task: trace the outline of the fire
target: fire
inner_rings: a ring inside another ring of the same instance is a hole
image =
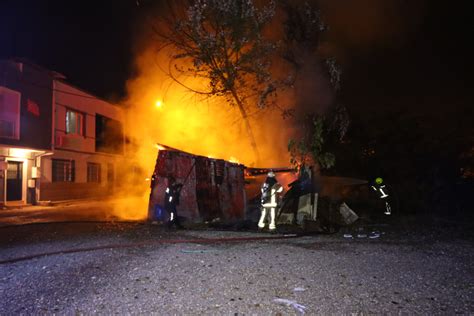
[[[156,162],[157,150],[167,149],[158,143],[199,155],[222,159],[226,159],[252,167],[257,167],[253,151],[238,109],[229,106],[223,98],[204,98],[191,92],[171,79],[162,70],[168,67],[157,67],[157,63],[165,65],[169,62],[167,54],[162,54],[157,58],[156,48],[150,46],[136,60],[139,75],[127,82],[128,97],[123,103],[129,107],[126,122],[127,137],[135,147],[130,158],[133,163],[133,170],[142,170],[143,178],[152,176]],[[259,115],[254,115],[251,121],[260,155],[265,167],[276,165],[287,165],[289,160],[286,146],[288,142],[288,123],[284,121],[280,113],[268,111]],[[131,177],[121,181],[127,186],[116,194],[121,197],[135,196],[114,207],[115,215],[125,219],[146,218],[150,191],[150,181],[142,181],[143,185],[137,185],[133,178],[132,167],[125,167],[124,174]],[[204,90],[207,83],[202,78],[181,78],[185,84],[197,90]],[[163,99],[167,99],[164,107]],[[161,95],[160,100],[155,97]]]
[[[225,159],[232,157],[237,161],[249,166],[256,166],[255,158],[243,122],[237,109],[228,105],[224,98],[205,98],[190,91],[181,85],[174,82],[162,69],[166,69],[169,61],[167,52],[157,56],[156,50],[151,47],[142,54],[137,60],[140,75],[128,82],[129,97],[126,103],[131,105],[133,109],[128,117],[130,137],[143,148],[137,154],[141,161],[150,161],[146,163],[148,171],[154,165],[156,158],[156,153],[152,154],[146,150],[146,143],[156,144],[156,142],[196,154],[206,156],[210,155],[216,158]],[[279,113],[274,113],[267,111],[259,117],[255,116],[251,122],[255,131],[259,151],[266,165],[285,165],[289,162],[286,148],[288,131],[283,128],[286,124]],[[179,78],[186,85],[201,92],[206,89],[207,82],[200,78]],[[154,111],[145,104],[156,104],[155,109],[160,103],[160,112]],[[156,100],[156,95],[163,95],[160,99]],[[167,99],[164,107],[163,99]]]

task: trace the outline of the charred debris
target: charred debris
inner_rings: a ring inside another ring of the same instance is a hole
[[[217,227],[237,227],[250,229],[255,228],[260,212],[260,188],[269,170],[275,172],[279,182],[284,186],[285,193],[278,202],[277,219],[278,231],[296,229],[300,231],[335,232],[341,227],[353,224],[359,217],[351,208],[365,207],[370,193],[367,180],[339,177],[328,177],[315,174],[310,170],[303,177],[292,168],[249,168],[240,163],[193,154],[161,144],[151,182],[148,215],[148,220],[155,223],[167,221],[167,215],[163,207],[165,194],[169,179],[173,178],[182,185],[179,207],[179,214],[185,224],[205,224]]]

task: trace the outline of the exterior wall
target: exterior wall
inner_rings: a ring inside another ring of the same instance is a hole
[[[68,149],[82,152],[95,153],[95,115],[99,114],[124,123],[124,114],[122,109],[84,92],[79,89],[61,81],[57,80],[54,82],[55,88],[55,148]],[[85,115],[85,135],[82,137],[74,135],[66,135],[66,122],[65,118],[67,109],[78,111]]]
[[[7,201],[7,187],[12,198],[11,188],[15,187],[15,192],[21,191],[21,199],[15,199],[15,204],[34,203],[38,200],[64,200],[107,196],[114,190],[115,182],[118,178],[117,171],[124,160],[123,147],[121,152],[107,153],[96,151],[96,114],[124,124],[124,114],[122,109],[85,92],[59,79],[60,75],[26,61],[0,61],[0,87],[8,89],[10,94],[18,92],[20,98],[18,139],[12,138],[0,137],[0,205]],[[75,160],[75,178],[73,182],[52,182],[52,159]],[[66,134],[66,114],[67,108],[82,113],[85,119],[84,135]],[[16,183],[21,183],[21,189],[18,185],[7,186],[13,182],[7,178],[8,161],[13,168],[19,162],[23,168],[21,178]],[[100,182],[87,182],[87,163],[100,164]],[[101,137],[102,142],[108,138]],[[119,138],[119,143],[124,141]]]
[[[200,220],[196,188],[196,172],[194,166],[195,156],[182,152],[159,151],[159,155],[156,163],[154,172],[155,182],[152,186],[152,193],[150,197],[150,203],[149,216],[152,220],[154,207],[157,204],[164,207],[164,201],[165,191],[168,184],[167,177],[172,176],[175,178],[176,182],[184,184],[181,190],[180,199],[180,203],[177,207],[178,215],[196,221]]]
[[[62,150],[58,150],[51,156],[44,157],[42,163],[41,188],[42,192],[40,198],[45,201],[52,201],[76,199],[84,199],[89,198],[106,197],[113,193],[118,178],[116,172],[117,168],[123,161],[123,157],[119,156],[106,155],[102,154],[96,154],[92,155]],[[75,164],[75,182],[52,182],[52,159],[57,159],[74,160]],[[87,182],[87,162],[91,162],[100,164],[100,183]],[[112,165],[114,169],[114,181],[108,182],[107,175],[109,165]]]
[[[17,92],[21,93],[20,114],[20,139],[0,138],[0,144],[10,146],[29,148],[40,150],[51,150],[52,128],[52,76],[48,71],[39,67],[30,64],[10,61],[0,61],[0,85]]]
[[[171,175],[179,183],[183,184],[180,199],[180,203],[177,207],[178,215],[192,221],[211,220],[218,218],[226,220],[232,220],[243,219],[245,215],[244,166],[222,160],[198,156],[179,151],[167,150],[160,150],[157,159],[154,172],[154,180],[151,184],[151,191],[148,216],[151,221],[155,219],[155,211],[157,206],[164,207],[165,190],[168,185],[168,179]]]
[[[54,126],[54,155],[42,157],[41,170],[41,192],[40,199],[53,201],[62,200],[105,197],[113,192],[117,178],[117,171],[119,166],[124,160],[123,152],[116,154],[112,154],[96,152],[95,144],[96,139],[95,116],[98,114],[123,123],[124,119],[124,114],[122,109],[95,97],[62,81],[55,80],[54,85],[55,89],[54,98],[55,113]],[[52,159],[73,160],[75,165],[75,178],[73,182],[53,182],[52,175]],[[66,113],[68,109],[82,113],[85,119],[85,126],[83,135],[72,135],[66,133]],[[87,182],[87,163],[96,163],[100,165],[100,183]],[[108,179],[109,167],[112,167],[113,179]]]
[[[36,175],[32,172],[32,168],[36,167],[39,156],[51,151],[52,147],[52,72],[28,62],[17,60],[0,60],[0,88],[6,89],[11,93],[19,94],[19,125],[17,138],[0,137],[0,204],[7,204],[12,203],[19,204],[34,203],[36,199],[37,184],[35,179]],[[19,193],[19,197],[9,201],[7,193],[12,188],[7,175],[8,164],[20,163],[22,168],[21,179],[17,183],[15,191]]]

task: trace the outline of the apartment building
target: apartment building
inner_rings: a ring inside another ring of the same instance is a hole
[[[123,130],[124,114],[123,109],[68,83],[63,75],[43,68],[25,60],[16,59],[0,61],[0,204],[12,205],[33,204],[39,201],[52,201],[103,197],[112,193],[116,184],[118,166],[124,161],[124,141]]]

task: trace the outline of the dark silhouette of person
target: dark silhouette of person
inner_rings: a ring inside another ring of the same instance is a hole
[[[178,228],[183,228],[179,220],[176,206],[179,205],[180,192],[183,184],[177,183],[173,177],[168,177],[168,186],[165,191],[165,210],[169,213],[170,217],[168,223],[168,227],[172,227],[174,224]]]

